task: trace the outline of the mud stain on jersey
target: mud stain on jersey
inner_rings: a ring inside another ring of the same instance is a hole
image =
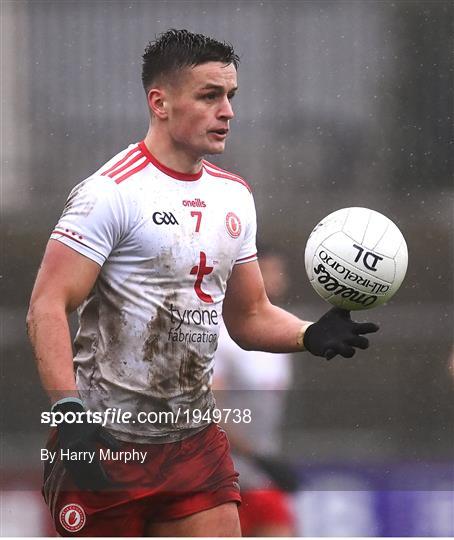
[[[162,346],[160,342],[168,324],[167,320],[169,316],[166,310],[161,306],[159,306],[154,317],[147,322],[147,337],[145,340],[142,348],[143,352],[143,360],[152,363],[155,356],[162,352]]]
[[[99,319],[100,299],[93,289],[87,297],[79,314],[80,319],[79,330],[74,341],[74,350],[76,358],[80,352],[88,350],[97,351],[98,348],[99,332],[97,331]]]
[[[192,390],[198,381],[197,373],[198,371],[197,367],[200,361],[199,357],[199,353],[194,351],[188,350],[181,360],[179,372],[179,382],[181,391],[185,391]]]
[[[177,371],[174,366],[175,360],[175,356],[174,345],[168,341],[167,336],[171,324],[170,315],[170,305],[177,300],[177,295],[176,291],[171,291],[164,299],[161,305],[157,308],[155,316],[150,319],[147,324],[147,335],[142,348],[143,355],[142,357],[144,361],[150,364],[148,379],[149,384],[154,388],[157,394],[163,397],[175,392]]]
[[[127,326],[126,318],[123,312],[120,311],[110,312],[110,316],[106,320],[106,333],[109,337],[108,346],[109,349],[113,350],[120,345],[121,341],[121,333],[123,328]]]
[[[155,316],[150,319],[147,324],[147,333],[148,335],[142,347],[143,353],[143,361],[152,362],[155,356],[164,352],[166,339],[165,339],[170,323],[170,315],[167,306],[176,301],[177,294],[174,290],[164,298],[162,305],[158,306]]]
[[[124,312],[120,311],[112,312],[106,322],[106,326],[107,334],[109,337],[109,346],[114,347],[120,344],[121,340],[121,333],[123,328],[127,326],[127,321]]]

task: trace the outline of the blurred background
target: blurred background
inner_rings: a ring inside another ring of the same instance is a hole
[[[25,333],[25,316],[34,278],[48,238],[71,188],[128,144],[144,138],[149,118],[140,78],[142,53],[147,42],[170,27],[184,28],[232,42],[241,58],[238,94],[234,101],[236,113],[226,153],[212,161],[246,178],[253,188],[258,214],[259,242],[279,247],[290,265],[291,285],[284,306],[307,319],[317,319],[328,307],[309,286],[303,263],[304,246],[311,229],[327,214],[342,207],[365,206],[386,214],[401,228],[409,247],[409,269],[402,288],[387,306],[358,314],[358,320],[374,320],[382,325],[370,349],[349,360],[324,361],[307,355],[294,355],[292,390],[288,393],[283,433],[286,457],[301,468],[307,488],[295,498],[301,535],[400,535],[435,536],[454,535],[453,471],[454,467],[453,332],[453,67],[453,4],[448,1],[206,1],[2,0],[1,5],[1,182],[2,206],[1,407],[2,535],[46,535],[46,511],[35,492],[40,473],[39,450],[46,436],[39,422],[39,412],[47,407]],[[28,526],[22,518],[24,503],[29,510]]]

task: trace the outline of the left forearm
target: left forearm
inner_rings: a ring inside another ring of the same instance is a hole
[[[226,320],[228,330],[231,336],[238,344],[242,348],[248,350],[258,350],[277,353],[297,352],[303,350],[303,337],[305,328],[309,323],[274,305],[268,303],[264,306],[255,312],[236,319],[230,326]]]

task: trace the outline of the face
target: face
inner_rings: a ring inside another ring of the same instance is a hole
[[[224,151],[226,139],[229,132],[229,122],[234,116],[231,101],[237,89],[237,73],[233,64],[226,65],[219,62],[210,62],[185,69],[177,78],[176,84],[170,85],[166,92],[166,99],[165,103],[167,112],[166,131],[176,149],[184,151],[196,159],[206,154],[218,154]]]

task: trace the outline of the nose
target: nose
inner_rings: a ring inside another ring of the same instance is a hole
[[[219,113],[218,114],[219,118],[224,119],[231,120],[234,116],[234,114],[231,102],[230,101],[227,96],[225,96],[219,109]]]

